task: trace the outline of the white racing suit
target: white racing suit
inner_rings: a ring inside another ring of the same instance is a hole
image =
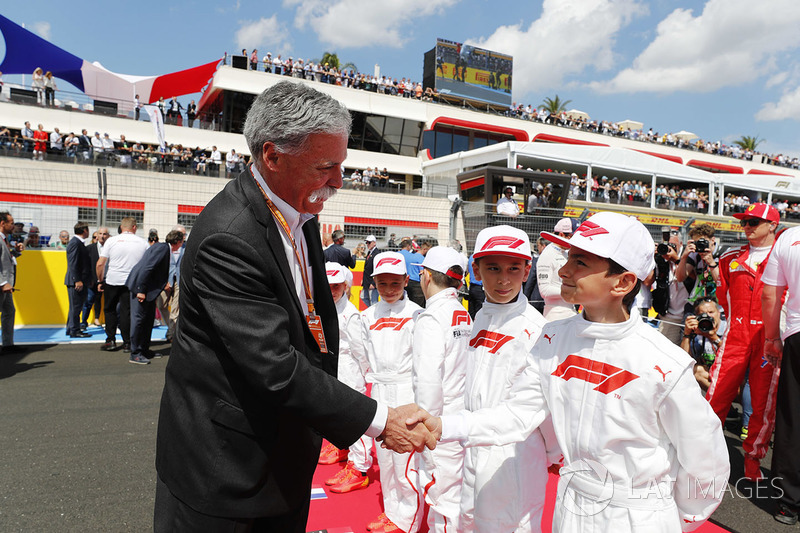
[[[361,316],[358,310],[348,299],[348,291],[336,302],[340,330],[339,355],[337,370],[339,380],[362,394],[366,394],[366,385],[365,376],[368,371],[368,365],[361,336]],[[372,467],[372,458],[371,451],[373,443],[370,437],[363,435],[349,448],[348,459],[359,472],[366,472]]]
[[[552,450],[551,462],[557,462],[561,457],[549,420],[521,442],[502,445],[467,448],[461,502],[462,519],[459,532],[540,532],[548,472],[548,448]],[[528,365],[527,356],[547,321],[528,302],[522,292],[516,301],[506,304],[485,303],[475,318],[468,356],[465,399],[466,408],[470,411],[496,406],[508,398],[513,383]],[[543,433],[546,427],[550,428],[549,439],[546,443]]]
[[[367,383],[372,383],[371,397],[389,407],[395,407],[415,402],[412,384],[412,344],[415,319],[422,309],[404,294],[402,300],[389,304],[382,300],[363,311],[361,333],[369,370],[365,378]],[[414,454],[398,454],[376,445],[385,515],[402,530],[408,533],[416,532],[421,521],[420,502],[417,492],[416,465]]]
[[[443,440],[457,439],[469,446],[493,445],[523,441],[550,411],[564,459],[554,519],[554,530],[564,532],[608,531],[619,532],[667,532],[692,531],[705,521],[719,505],[729,477],[729,458],[720,423],[701,393],[693,374],[694,360],[634,314],[624,323],[607,324],[588,322],[582,315],[548,324],[529,357],[529,366],[514,384],[510,400],[494,408],[473,413],[467,412],[443,419]]]
[[[448,288],[434,295],[426,301],[426,308],[417,318],[414,330],[413,355],[413,385],[417,404],[435,416],[460,412],[464,407],[464,391],[468,345],[472,329],[472,319],[459,300],[456,289]],[[433,450],[425,450],[418,459],[419,479],[418,489],[424,501],[430,505],[428,516],[429,531],[438,533],[461,531],[458,525],[464,452],[464,448],[456,441],[438,446]]]
[[[550,321],[568,318],[576,314],[574,306],[561,298],[561,279],[558,273],[560,268],[565,265],[567,260],[566,251],[553,243],[547,245],[540,255],[536,265],[536,271],[538,287],[545,304],[543,314],[546,319]]]

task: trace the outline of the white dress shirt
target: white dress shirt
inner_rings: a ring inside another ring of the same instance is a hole
[[[304,312],[307,316],[308,311],[305,301],[305,290],[303,282],[301,268],[305,268],[313,298],[314,289],[310,263],[308,263],[308,253],[306,240],[301,228],[308,220],[312,219],[314,215],[300,213],[279,197],[272,192],[259,172],[255,165],[251,165],[253,175],[268,197],[285,219],[301,257],[305,258],[305,265],[301,266],[294,252],[291,242],[285,232],[280,231],[282,243],[295,285],[295,289]],[[388,417],[388,407],[378,402],[374,419],[365,434],[373,438],[378,437],[384,430]],[[280,225],[279,221],[275,219],[276,224]]]

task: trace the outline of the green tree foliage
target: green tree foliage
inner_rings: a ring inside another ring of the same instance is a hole
[[[325,52],[322,57],[323,58],[319,62],[323,65],[327,63],[329,66],[334,68],[339,69],[340,63],[338,56],[335,52],[331,53],[332,52]]]
[[[733,142],[741,148],[745,150],[756,151],[758,145],[764,141],[764,139],[758,139],[758,136],[742,136],[741,138]]]
[[[553,99],[548,97],[544,99],[542,105],[549,113],[553,115],[557,115],[565,111],[568,104],[571,103],[571,100],[563,100],[563,102],[557,94]]]

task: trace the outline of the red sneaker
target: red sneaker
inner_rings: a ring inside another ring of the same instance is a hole
[[[348,468],[354,464],[348,461],[348,463],[332,477],[325,481],[325,484],[329,486],[338,484],[346,476]]]
[[[325,456],[320,455],[320,460],[319,458],[318,464],[326,465],[338,463],[347,459],[349,451],[348,449],[341,450],[332,445],[331,444],[331,449],[327,455]]]
[[[383,529],[373,530],[374,533],[406,533],[402,530],[395,524],[390,520],[387,519],[387,523],[381,528]]]
[[[338,484],[331,486],[330,490],[334,493],[345,493],[365,488],[369,485],[369,479],[367,475],[359,471],[354,467],[352,462],[348,462],[344,469],[342,471],[344,473],[340,479]]]
[[[378,531],[383,529],[384,525],[390,521],[385,513],[381,513],[375,520],[369,523],[365,528],[369,531]]]
[[[760,460],[752,458],[746,456],[744,460],[744,466],[745,478],[750,481],[755,482],[765,479],[760,467]]]

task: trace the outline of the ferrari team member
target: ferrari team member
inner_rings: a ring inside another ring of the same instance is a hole
[[[420,283],[426,306],[416,319],[413,340],[413,387],[417,404],[431,413],[442,414],[456,413],[464,409],[464,392],[468,346],[472,329],[472,320],[461,302],[458,293],[466,267],[466,257],[450,247],[437,246],[430,249],[421,264]],[[422,459],[418,460],[419,481],[417,488],[425,502],[430,506],[427,521],[429,531],[437,533],[460,531],[459,518],[464,450],[458,442],[437,446],[435,450],[423,452]]]
[[[372,384],[371,395],[377,401],[389,406],[402,405],[413,402],[414,396],[412,385],[412,341],[416,316],[421,312],[421,308],[407,297],[405,290],[408,278],[404,256],[396,252],[385,252],[375,255],[372,275],[380,300],[361,313],[361,337],[369,369],[365,381]],[[410,533],[417,531],[420,525],[421,514],[417,516],[421,504],[417,495],[414,455],[399,455],[381,447],[376,448],[384,507],[384,513],[367,525],[368,530],[377,533],[401,530]]]
[[[554,531],[582,533],[586,531],[661,532],[692,531],[704,522],[720,504],[731,468],[721,425],[701,393],[693,374],[694,361],[691,357],[629,311],[641,283],[654,269],[654,242],[647,229],[633,217],[602,211],[585,220],[569,241],[547,233],[542,235],[570,249],[567,264],[560,270],[563,296],[567,302],[584,305],[582,315],[547,324],[528,357],[528,365],[514,383],[508,400],[492,408],[437,419],[421,411],[409,421],[424,420],[429,429],[443,441],[459,440],[467,446],[503,445],[525,440],[550,412],[564,459],[554,517]]]
[[[528,302],[521,289],[530,272],[531,250],[527,234],[522,230],[503,225],[484,229],[478,234],[473,259],[476,278],[482,281],[487,300],[476,316],[470,346],[467,371],[465,405],[469,412],[498,405],[509,398],[511,385],[528,364],[527,356],[539,336],[546,321]],[[539,429],[534,430],[523,442],[500,445],[469,448],[466,453],[461,502],[462,522],[458,531],[490,533],[504,531],[527,532],[540,531],[549,464],[561,459],[549,419]],[[553,457],[548,459],[547,449],[552,450]]]
[[[567,250],[555,243],[550,243],[544,249],[538,259],[535,273],[538,279],[538,288],[545,303],[543,315],[549,321],[568,318],[576,314],[574,307],[564,300],[561,295],[561,280],[558,274],[559,269],[567,262]],[[554,233],[564,239],[568,239],[573,231],[571,219],[563,218],[556,223]]]
[[[325,266],[328,281],[336,307],[339,321],[340,336],[337,375],[339,380],[362,394],[366,394],[366,383],[364,377],[368,370],[361,340],[361,318],[359,312],[349,299],[353,278],[350,270],[337,262],[327,262]],[[367,474],[372,465],[372,439],[364,434],[344,453],[329,442],[320,457],[320,464],[331,464],[341,461],[344,455],[347,459],[345,467],[325,482],[333,493],[344,493],[365,488],[370,484]]]
[[[733,401],[737,395],[749,369],[750,396],[752,407],[747,436],[743,444],[745,477],[754,482],[763,478],[759,463],[765,455],[773,432],[779,367],[772,365],[764,356],[764,328],[761,305],[763,285],[761,278],[774,242],[780,219],[778,209],[763,203],[749,205],[745,212],[732,215],[739,220],[749,244],[728,251],[719,258],[719,284],[716,292],[728,318],[729,330],[711,368],[711,383],[707,395],[711,407],[723,423]]]

